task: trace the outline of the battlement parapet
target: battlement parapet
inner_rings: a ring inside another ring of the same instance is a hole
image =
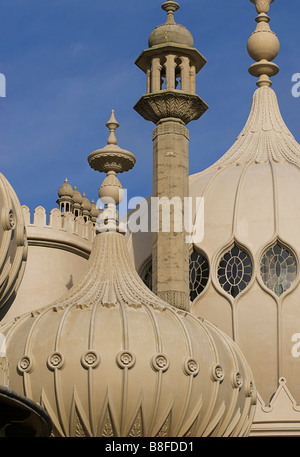
[[[88,258],[91,251],[92,245],[96,232],[93,222],[89,221],[85,222],[83,216],[75,217],[71,212],[63,213],[56,207],[50,211],[48,223],[46,210],[41,206],[36,207],[32,218],[30,210],[25,204],[22,208],[29,246],[42,246],[66,250],[82,256]]]

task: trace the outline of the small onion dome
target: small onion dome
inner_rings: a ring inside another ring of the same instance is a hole
[[[242,353],[232,340],[210,323],[191,314],[170,306],[155,295],[144,285],[135,270],[129,256],[124,235],[117,232],[104,232],[96,235],[85,276],[63,297],[52,305],[22,316],[3,326],[0,330],[6,338],[6,353],[11,368],[10,381],[11,388],[41,404],[49,414],[53,423],[53,435],[60,437],[86,436],[91,437],[158,437],[243,436],[248,435],[254,415],[256,399],[255,388],[251,371]]]
[[[151,34],[148,41],[149,48],[167,43],[172,44],[182,45],[188,47],[193,48],[194,44],[193,36],[186,27],[176,23],[174,19],[174,12],[179,9],[179,4],[170,0],[162,4],[162,8],[168,13],[168,18],[166,23],[155,28]]]
[[[97,207],[93,199],[91,202],[91,208],[90,213],[92,218],[97,218],[99,216],[100,212],[100,211]]]
[[[20,285],[24,272],[28,248],[26,232],[21,206],[15,191],[5,177],[0,172],[0,317],[4,316],[8,309],[14,296]]]
[[[80,192],[78,191],[76,185],[74,188],[73,197],[72,195],[73,202],[78,204],[81,205],[83,201],[83,198]]]
[[[91,203],[87,198],[85,192],[83,195],[83,199],[81,205],[82,209],[86,211],[90,211],[92,207]]]
[[[64,184],[59,188],[58,195],[60,198],[65,197],[73,197],[73,191],[74,193],[72,186],[68,183],[68,179],[66,177]]]

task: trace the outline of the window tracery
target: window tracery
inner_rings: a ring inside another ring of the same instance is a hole
[[[189,280],[190,296],[190,300],[193,301],[201,294],[205,287],[208,281],[209,277],[209,265],[208,261],[205,256],[194,249],[190,257],[189,270]],[[149,289],[152,290],[152,263],[150,260],[143,269],[141,273],[142,280]]]
[[[189,272],[190,301],[193,301],[202,293],[208,281],[209,277],[209,266],[208,261],[205,256],[201,254],[194,249],[190,257]]]
[[[150,261],[146,267],[143,271],[141,276],[144,283],[151,291],[152,289],[152,261]]]
[[[247,253],[243,251],[235,244],[228,252],[226,252],[220,261],[218,266],[217,275],[219,283],[224,290],[234,298],[235,298],[247,287],[251,280],[252,274],[252,263],[250,258]]]
[[[265,285],[279,297],[291,287],[296,278],[297,272],[297,265],[295,257],[288,249],[277,242],[266,250],[261,259],[260,270],[262,279]]]

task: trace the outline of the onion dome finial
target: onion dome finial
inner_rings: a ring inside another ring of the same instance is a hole
[[[267,13],[269,12],[270,4],[275,0],[249,0],[255,5],[258,15],[256,19],[257,25],[256,30],[251,35],[248,41],[247,48],[249,54],[252,59],[256,61],[256,63],[252,64],[249,69],[249,73],[254,76],[259,78],[257,84],[258,87],[266,86],[270,87],[272,84],[270,77],[274,76],[279,72],[279,68],[276,64],[272,62],[278,55],[280,48],[280,44],[276,34],[270,29],[269,23],[270,19]]]
[[[112,110],[110,120],[106,123],[106,127],[111,131],[107,141],[107,145],[103,148],[95,151],[90,154],[88,158],[89,163],[92,168],[100,172],[105,172],[107,175],[99,190],[99,197],[106,209],[101,214],[97,222],[97,232],[108,231],[114,231],[118,230],[117,225],[117,212],[116,208],[122,200],[124,195],[124,190],[116,174],[128,171],[135,165],[136,158],[131,152],[121,149],[117,144],[115,130],[119,127],[119,123],[115,120],[114,110]]]

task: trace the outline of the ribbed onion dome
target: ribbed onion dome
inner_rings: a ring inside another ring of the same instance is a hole
[[[148,42],[149,48],[167,44],[165,43],[187,46],[193,49],[194,43],[193,37],[186,27],[176,23],[174,19],[174,12],[179,9],[179,4],[170,0],[162,4],[162,8],[168,13],[168,18],[166,23],[162,25],[156,27],[150,36]]]
[[[130,261],[123,234],[108,232],[96,235],[86,274],[63,298],[52,305],[23,316],[4,326],[1,331],[6,337],[7,356],[10,366],[10,384],[12,388],[39,403],[47,410],[53,422],[55,436],[161,436],[240,436],[247,435],[252,422],[255,406],[255,387],[250,369],[240,350],[225,334],[209,323],[192,315],[173,308],[156,297],[141,281]]]
[[[74,203],[78,203],[80,205],[82,204],[83,198],[80,192],[78,191],[76,186],[75,185],[74,190],[72,198]]]
[[[66,177],[64,184],[59,188],[58,195],[60,198],[63,197],[73,197],[73,193],[74,193],[72,186],[68,183],[68,179]]]
[[[253,370],[258,390],[266,402],[276,389],[279,377],[283,376],[296,397],[300,400],[300,389],[297,381],[300,371],[298,360],[290,356],[290,342],[293,334],[297,333],[300,326],[299,313],[295,311],[300,298],[299,277],[300,243],[300,199],[300,147],[282,119],[275,92],[269,87],[260,87],[254,94],[250,116],[244,128],[234,144],[224,156],[208,169],[190,178],[190,192],[193,197],[204,197],[205,204],[204,221],[204,238],[198,246],[210,262],[211,272],[205,293],[201,294],[193,304],[193,312],[205,317],[233,336],[245,354]],[[242,269],[240,273],[230,279],[231,263]],[[234,292],[228,288],[235,282],[237,286]],[[229,256],[222,265],[222,258],[227,252]],[[234,252],[230,250],[234,245],[239,249]],[[229,280],[225,280],[223,265]],[[280,327],[280,339],[277,332]]]
[[[257,19],[258,27],[254,38],[250,39],[251,53],[257,52],[257,59],[262,59],[250,67],[249,71],[259,78],[258,83],[259,88],[254,92],[248,120],[232,146],[217,162],[207,169],[190,177],[190,195],[194,200],[199,197],[204,199],[204,213],[199,212],[199,226],[204,221],[203,230],[192,246],[202,257],[206,269],[198,266],[198,290],[191,307],[192,312],[212,322],[234,339],[243,352],[253,371],[258,392],[267,404],[278,387],[279,379],[284,378],[298,405],[300,401],[300,368],[299,359],[291,355],[292,341],[293,336],[299,334],[300,324],[299,304],[300,296],[300,146],[286,125],[281,115],[276,94],[271,87],[270,76],[275,75],[279,68],[265,59],[275,57],[279,46],[266,25],[269,19],[266,14],[272,1],[251,0],[256,6],[259,15]],[[151,235],[133,232],[129,238],[129,246],[144,246],[139,252],[137,268],[141,271],[151,255]]]
[[[28,249],[26,232],[20,203],[14,190],[5,177],[0,172],[0,265],[0,317],[3,317],[9,308],[22,280],[24,272]]]

